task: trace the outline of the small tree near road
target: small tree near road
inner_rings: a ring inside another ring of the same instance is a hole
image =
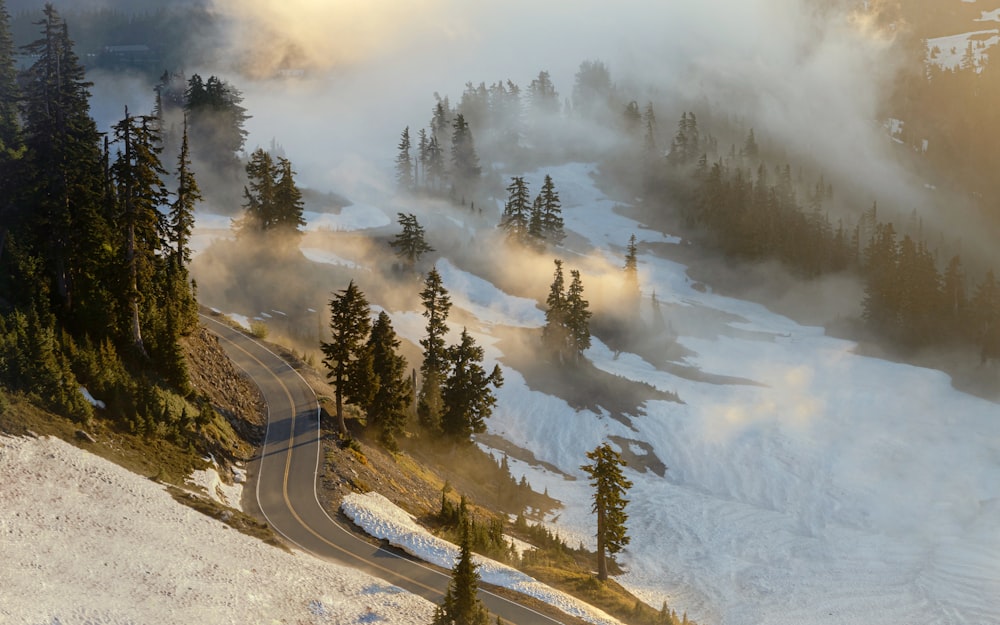
[[[594,490],[592,511],[597,515],[597,549],[598,579],[605,582],[608,577],[607,557],[612,557],[623,549],[630,541],[625,524],[628,517],[624,510],[628,502],[625,496],[628,490],[634,484],[623,475],[622,468],[627,465],[619,453],[613,449],[607,442],[586,453],[592,464],[580,466],[589,476]]]
[[[372,369],[370,351],[366,343],[371,329],[370,308],[364,295],[352,280],[346,289],[339,291],[330,302],[331,318],[330,324],[332,341],[320,343],[324,356],[323,362],[329,370],[328,375],[335,388],[336,414],[339,431],[343,436],[348,433],[343,415],[343,403],[345,396],[350,398],[365,394],[358,391],[367,385],[371,386]]]
[[[477,567],[472,558],[470,529],[468,515],[465,511],[465,504],[463,499],[460,515],[462,522],[462,536],[460,546],[460,555],[452,571],[452,578],[442,603],[435,610],[432,625],[489,625],[489,613],[477,595],[480,578]]]

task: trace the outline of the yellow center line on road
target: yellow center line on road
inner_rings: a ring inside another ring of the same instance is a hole
[[[441,594],[441,591],[393,570],[367,560],[356,554],[349,551],[326,538],[305,522],[297,512],[290,500],[288,493],[288,485],[290,473],[290,467],[294,445],[294,437],[297,414],[295,408],[295,403],[287,386],[265,363],[247,350],[230,339],[220,336],[220,338],[245,354],[264,368],[272,376],[282,389],[292,409],[291,426],[291,434],[288,440],[284,473],[282,483],[282,492],[284,501],[289,511],[298,523],[307,531],[321,541],[343,554],[374,568],[406,581],[418,587],[436,594]]]

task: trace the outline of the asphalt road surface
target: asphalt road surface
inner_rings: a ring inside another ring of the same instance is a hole
[[[201,315],[206,327],[218,336],[223,347],[234,363],[250,376],[260,389],[267,404],[268,422],[264,446],[255,461],[256,497],[260,510],[271,527],[291,544],[318,557],[355,567],[439,605],[448,586],[450,575],[378,547],[359,538],[332,519],[319,503],[316,491],[316,478],[321,452],[318,402],[311,388],[289,364],[257,341],[208,316]],[[552,625],[559,622],[526,607],[480,589],[480,597],[492,615],[518,625]]]

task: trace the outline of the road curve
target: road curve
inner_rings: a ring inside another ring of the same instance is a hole
[[[268,524],[291,544],[318,557],[351,566],[439,604],[450,580],[449,575],[371,544],[359,538],[333,520],[321,506],[316,491],[316,478],[321,456],[319,408],[315,394],[294,368],[259,342],[209,316],[201,315],[205,326],[218,337],[227,354],[260,388],[267,406],[268,422],[264,445],[255,461],[257,503]],[[552,625],[559,622],[531,609],[480,589],[480,596],[490,613],[516,625]]]

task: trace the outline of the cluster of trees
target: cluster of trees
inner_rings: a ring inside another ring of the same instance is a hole
[[[304,204],[301,192],[294,180],[295,173],[289,160],[283,157],[274,158],[271,154],[262,148],[258,148],[251,155],[245,167],[249,185],[244,187],[244,216],[238,225],[238,233],[243,234],[298,234],[306,222],[303,217]]]
[[[872,329],[893,344],[906,349],[958,342],[975,345],[984,360],[1000,357],[1000,306],[994,274],[989,270],[970,292],[961,258],[953,255],[943,269],[936,254],[922,237],[918,220],[910,233],[899,233],[892,223],[879,221],[875,204],[854,223],[831,223],[825,207],[833,198],[833,187],[820,176],[804,193],[804,202],[800,201],[801,181],[793,177],[791,165],[771,169],[758,160],[759,150],[752,128],[741,147],[709,164],[707,152],[679,171],[691,171],[687,193],[678,211],[688,226],[703,234],[703,239],[733,258],[749,261],[777,260],[807,278],[838,272],[857,274],[867,286],[862,315]],[[686,114],[680,125],[690,125],[692,116]]]
[[[424,228],[419,223],[415,215],[411,214],[397,213],[398,220],[403,230],[390,241],[390,246],[394,249],[397,256],[404,264],[408,270],[413,271],[417,263],[423,255],[435,250],[426,241]]]
[[[542,339],[544,345],[560,363],[578,363],[582,357],[582,352],[591,346],[589,322],[592,314],[589,308],[589,302],[583,298],[583,286],[579,270],[571,270],[572,281],[568,289],[565,285],[562,260],[554,259],[555,268],[554,277],[547,300],[546,323],[543,328]]]
[[[419,131],[415,154],[411,153],[412,145],[408,126],[401,134],[396,161],[396,177],[399,188],[408,191],[422,190],[435,193],[447,190],[453,195],[461,194],[463,198],[475,192],[482,170],[471,128],[464,115],[460,113],[451,118],[445,116],[444,102],[439,102],[432,124],[433,131],[429,134],[424,128]],[[450,157],[446,163],[442,141],[450,145]]]
[[[167,172],[161,161],[161,125],[154,115],[133,115],[127,110],[104,143],[89,112],[89,87],[65,23],[55,9],[48,5],[38,26],[42,35],[25,49],[36,61],[19,75],[15,71],[6,10],[0,2],[0,175],[4,190],[0,198],[0,379],[8,388],[32,392],[56,410],[85,419],[94,411],[77,390],[81,383],[111,399],[109,410],[139,430],[156,419],[177,420],[181,415],[167,414],[153,387],[171,388],[186,394],[190,389],[179,338],[197,325],[194,289],[187,272],[193,208],[200,196],[190,165],[186,134],[182,130],[173,192],[166,187]]]
[[[399,342],[388,315],[382,310],[373,325],[368,301],[352,280],[347,288],[337,293],[331,301],[331,341],[321,343],[328,375],[335,389],[336,413],[341,434],[347,433],[343,415],[343,404],[345,400],[365,410],[370,426],[378,427],[381,441],[393,450],[396,446],[394,437],[402,431],[414,402],[413,383],[406,373],[406,361],[398,352]],[[457,345],[446,345],[447,317],[451,305],[450,298],[435,268],[427,274],[421,297],[427,319],[426,336],[419,342],[424,349],[421,368],[422,384],[416,399],[419,423],[430,435],[442,435],[455,442],[468,442],[473,434],[485,431],[485,419],[491,415],[496,402],[492,389],[503,385],[503,378],[498,365],[489,374],[482,366],[484,351],[464,327]]]
[[[247,135],[244,125],[249,116],[246,109],[242,106],[243,97],[239,89],[215,75],[205,79],[197,73],[186,79],[183,74],[164,71],[154,89],[155,95],[154,115],[158,118],[165,149],[169,150],[177,144],[182,123],[187,124],[190,132],[192,157],[213,174],[228,179],[234,179],[239,172],[241,155]]]
[[[507,187],[508,195],[500,221],[500,226],[506,233],[509,240],[528,247],[542,249],[547,245],[559,245],[565,237],[564,224],[561,214],[561,203],[551,176],[546,175],[540,192],[535,198],[533,202],[529,201],[530,195],[528,186],[523,177],[519,176],[512,177],[511,184]]]

